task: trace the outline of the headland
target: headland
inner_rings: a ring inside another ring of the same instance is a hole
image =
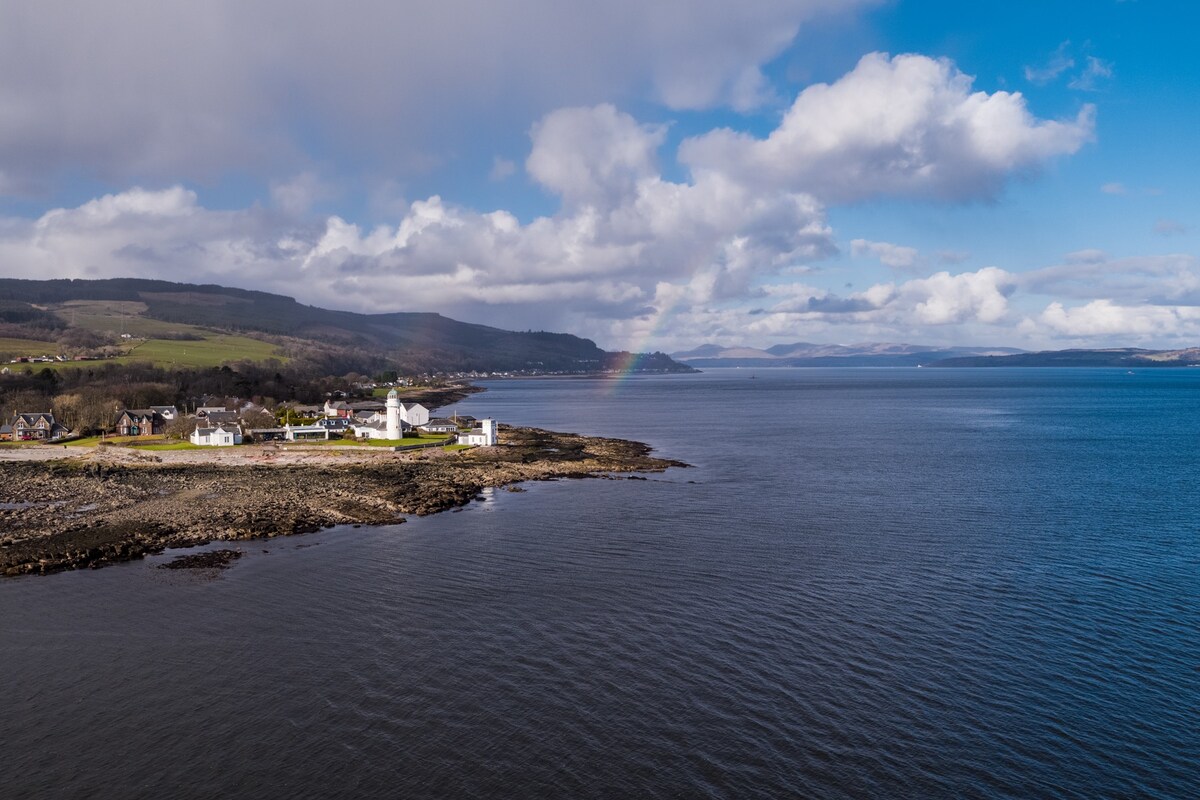
[[[683,463],[651,456],[649,447],[638,442],[502,426],[498,446],[455,451],[439,449],[399,452],[378,448],[264,444],[197,450],[146,452],[124,447],[65,448],[53,445],[0,448],[0,576],[41,574],[132,560],[170,548],[309,532],[338,525],[381,525],[401,523],[406,515],[425,515],[468,504],[486,487],[508,486],[526,481],[589,477],[617,478],[623,473],[660,472]]]

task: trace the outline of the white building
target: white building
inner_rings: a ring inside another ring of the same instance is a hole
[[[177,408],[174,406],[150,406],[149,409],[159,414],[165,421],[173,421],[177,418],[178,412]]]
[[[418,403],[405,403],[400,405],[401,419],[405,422],[414,427],[419,427],[424,425],[429,422],[430,416],[429,409]],[[389,393],[389,400],[395,391],[395,390]]]
[[[228,429],[223,426],[219,425],[214,428],[207,428],[197,427],[189,438],[192,444],[202,446],[232,446],[242,443],[242,434],[239,428],[232,426]]]
[[[464,434],[459,435],[458,440],[460,444],[475,446],[493,446],[497,444],[498,438],[497,421],[487,418],[479,421],[479,426]]]
[[[402,438],[402,424],[401,426],[403,407],[399,400],[399,393],[393,388],[388,394],[386,400],[386,431],[388,440],[398,440]],[[414,424],[410,420],[409,424]]]
[[[290,425],[285,425],[284,432],[284,438],[288,441],[292,441],[329,440],[329,428],[321,425]]]
[[[361,438],[397,441],[403,438],[405,429],[414,427],[404,419],[404,407],[398,399],[398,392],[394,389],[388,393],[386,401],[386,412],[382,415],[377,413],[372,415],[365,421],[353,422],[352,427],[356,438]]]

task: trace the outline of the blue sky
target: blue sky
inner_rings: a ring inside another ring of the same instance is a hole
[[[316,305],[364,311],[428,310],[508,328],[562,330],[592,337],[604,346],[681,350],[706,342],[763,346],[784,342],[898,341],[1044,348],[1127,345],[1174,348],[1200,344],[1200,214],[1194,189],[1200,155],[1189,139],[1200,123],[1199,70],[1188,41],[1200,15],[1187,4],[1143,0],[1035,3],[796,0],[614,2],[590,9],[544,0],[450,0],[425,9],[369,0],[326,6],[283,2],[143,3],[121,0],[92,9],[61,1],[0,2],[0,274],[13,277],[157,277],[279,291]]]

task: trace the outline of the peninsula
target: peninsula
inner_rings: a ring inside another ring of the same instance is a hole
[[[381,448],[268,443],[225,448],[148,452],[132,447],[67,448],[51,445],[0,448],[0,575],[42,574],[135,559],[173,547],[310,532],[335,525],[380,525],[401,523],[406,515],[424,515],[467,504],[485,488],[564,478],[619,477],[622,473],[660,472],[683,463],[652,457],[648,446],[635,442],[501,426],[499,445],[456,451],[439,448],[402,452]]]

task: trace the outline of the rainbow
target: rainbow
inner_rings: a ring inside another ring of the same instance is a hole
[[[655,311],[652,318],[652,323],[645,334],[639,337],[633,344],[632,351],[622,351],[613,362],[614,371],[609,374],[609,381],[604,394],[612,396],[626,383],[628,378],[639,369],[645,353],[651,349],[651,343],[665,327],[668,319],[679,303],[673,303]]]

